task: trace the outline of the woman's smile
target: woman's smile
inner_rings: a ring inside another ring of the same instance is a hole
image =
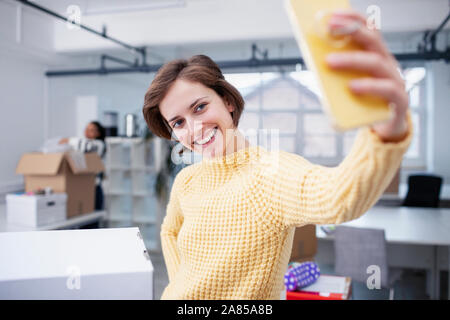
[[[194,141],[194,144],[199,145],[200,145],[204,148],[205,148],[214,142],[216,133],[217,133],[218,128],[217,126],[209,132],[203,139],[198,139]]]

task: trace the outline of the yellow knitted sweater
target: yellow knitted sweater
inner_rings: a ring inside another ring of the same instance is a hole
[[[360,129],[350,152],[339,166],[331,168],[310,163],[299,155],[281,151],[269,151],[259,146],[252,146],[224,156],[204,160],[182,169],[175,178],[161,231],[162,248],[170,282],[162,294],[162,299],[279,299],[284,286],[283,278],[290,257],[295,228],[308,224],[337,224],[357,218],[373,206],[394,176],[411,141],[412,135],[412,122],[408,113],[409,133],[402,141],[394,143],[383,143],[376,134],[367,127]]]

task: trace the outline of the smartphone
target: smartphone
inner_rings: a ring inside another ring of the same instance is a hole
[[[344,70],[332,70],[327,64],[325,60],[328,53],[358,50],[364,49],[352,40],[349,35],[331,36],[328,32],[328,19],[333,11],[337,9],[347,9],[351,7],[348,0],[285,0],[285,7],[293,27],[296,39],[306,65],[316,76],[321,93],[320,101],[334,128],[338,131],[349,130],[390,119],[393,114],[388,102],[380,97],[371,95],[356,95],[349,89],[349,83],[353,78],[370,77],[368,73]]]

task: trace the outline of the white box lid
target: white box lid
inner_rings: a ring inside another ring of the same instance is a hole
[[[67,199],[67,193],[53,193],[46,195],[37,195],[15,194],[6,194],[6,200],[7,204],[12,203],[19,204],[36,205],[39,207],[47,206],[45,205],[52,201],[55,205],[61,205],[66,203]]]
[[[68,277],[75,267],[79,272],[81,277],[85,275],[102,275],[107,274],[153,272],[153,265],[144,252],[146,249],[143,241],[138,234],[139,230],[136,226],[132,228],[119,228],[42,231],[0,233],[0,281],[62,277]]]

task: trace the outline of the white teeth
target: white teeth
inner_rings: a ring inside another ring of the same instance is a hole
[[[212,130],[208,136],[201,140],[196,141],[195,143],[201,145],[208,143],[215,134],[217,130],[217,128],[216,128]]]

